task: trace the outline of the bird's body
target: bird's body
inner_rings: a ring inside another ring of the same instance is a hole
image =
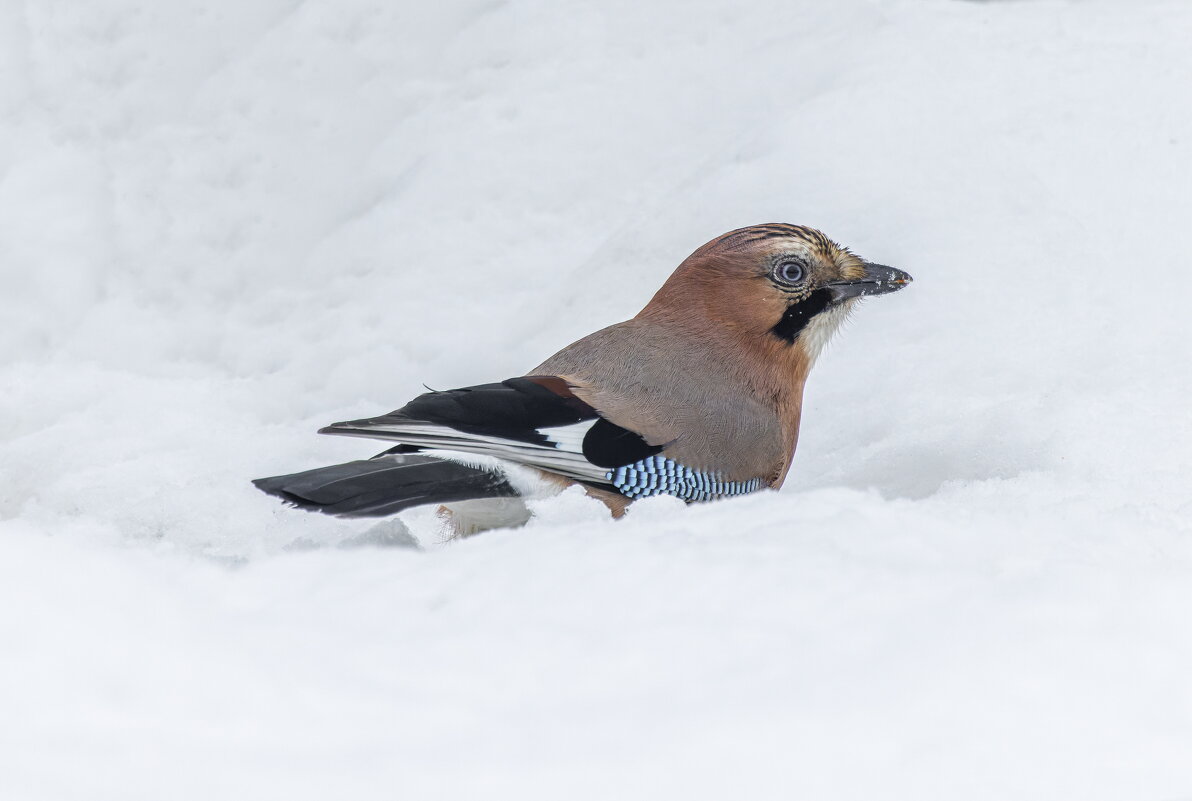
[[[304,507],[339,514],[385,514],[418,504],[514,497],[525,493],[506,469],[458,464],[458,471],[423,453],[491,457],[532,469],[558,486],[579,482],[618,513],[635,498],[664,493],[690,501],[710,500],[783,484],[798,438],[804,385],[819,352],[861,296],[896,291],[911,280],[905,273],[861,260],[814,229],[776,223],[739,229],[709,242],[686,259],[638,315],[577,340],[521,377],[494,384],[422,395],[403,408],[382,417],[334,424],[322,432],[395,440],[400,445],[374,459],[254,482],[262,489]],[[452,478],[428,476],[431,468]]]

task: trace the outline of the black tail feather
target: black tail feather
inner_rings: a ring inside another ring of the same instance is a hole
[[[252,483],[263,491],[302,509],[347,517],[371,517],[388,515],[416,506],[482,498],[516,497],[520,494],[498,473],[420,454],[386,453],[372,459],[349,462],[288,475],[256,479]]]

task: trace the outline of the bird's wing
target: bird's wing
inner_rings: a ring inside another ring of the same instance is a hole
[[[336,423],[320,430],[324,433],[394,440],[417,449],[441,449],[497,457],[583,481],[616,486],[613,477],[617,469],[647,460],[663,449],[662,445],[650,445],[638,434],[611,422],[574,394],[566,381],[555,376],[529,376],[501,382],[421,395],[402,408],[381,417]]]

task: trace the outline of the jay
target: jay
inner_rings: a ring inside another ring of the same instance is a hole
[[[383,516],[422,504],[440,504],[453,514],[457,534],[523,522],[530,517],[520,499],[576,483],[607,504],[616,517],[636,498],[664,494],[694,503],[782,486],[798,440],[804,384],[821,350],[862,297],[898,291],[912,281],[907,272],[863,260],[815,229],[791,224],[763,224],[735,230],[708,242],[683,261],[640,313],[570,344],[521,377],[459,389],[422,394],[398,410],[373,418],[335,423],[319,432],[394,441],[396,446],[370,459],[253,481],[258,488],[301,508],[345,516]]]

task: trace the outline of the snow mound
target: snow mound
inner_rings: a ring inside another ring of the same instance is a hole
[[[1192,244],[1192,105],[1187,104],[1192,8],[1176,0],[674,3],[303,3],[251,0],[233,4],[52,1],[0,6],[0,619],[0,797],[23,799],[497,798],[1192,799],[1192,416],[1192,345],[1183,296]],[[429,510],[382,522],[335,520],[280,507],[247,480],[370,455],[368,443],[314,436],[321,424],[388,411],[418,392],[515,376],[580,335],[633,314],[688,252],[722,231],[768,220],[812,224],[864,255],[915,275],[909,290],[868,303],[824,355],[810,381],[800,448],[785,489],[700,507],[653,499],[616,524],[576,492],[539,502],[528,527],[445,544]]]

